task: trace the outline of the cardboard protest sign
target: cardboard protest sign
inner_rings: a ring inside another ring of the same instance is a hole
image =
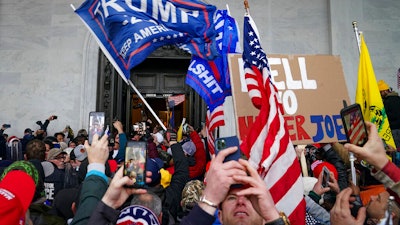
[[[328,142],[345,141],[346,137],[344,131],[339,112],[343,105],[343,100],[350,104],[349,97],[339,56],[323,55],[285,55],[271,54],[268,58],[271,70],[272,79],[278,90],[280,95],[284,110],[284,116],[291,139],[294,144],[326,143]],[[244,78],[243,64],[242,59],[240,54],[229,54],[229,60],[233,100],[234,104],[236,125],[238,136],[242,141],[245,138],[248,130],[258,114],[259,110],[255,108],[250,100]]]

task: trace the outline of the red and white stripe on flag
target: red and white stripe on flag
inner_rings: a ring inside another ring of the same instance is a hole
[[[254,106],[259,109],[261,108],[261,94],[258,86],[257,77],[253,71],[250,68],[246,67],[245,69],[244,67],[246,85],[248,90],[249,96]]]
[[[223,105],[221,105],[217,107],[211,112],[210,110],[207,110],[207,115],[209,123],[209,130],[213,132],[217,127],[226,125],[225,124],[224,119]]]
[[[265,83],[270,74],[269,66],[267,62],[266,55],[263,50],[260,43],[258,30],[252,18],[249,15],[248,18],[245,17],[245,28],[244,36],[248,36],[243,39],[247,43],[244,47],[244,51],[243,54],[247,54],[249,60],[251,60],[248,64],[244,66],[245,77],[246,85],[248,90],[249,96],[254,106],[259,109],[261,108],[261,91],[259,87],[258,80],[259,78],[249,66],[251,64],[255,65],[259,70],[263,70],[264,66],[265,66],[267,70],[266,73],[261,76],[263,83]]]
[[[174,106],[176,106],[180,104],[185,101],[185,94],[179,94],[181,95],[169,96],[168,98],[168,102],[173,101],[174,101]]]
[[[214,135],[214,131],[217,127],[225,125],[224,120],[223,105],[216,107],[211,113],[210,110],[207,110],[206,121],[207,139],[209,150],[211,154],[214,154],[215,150],[215,145],[214,141],[215,141]]]
[[[260,111],[248,134],[246,139],[242,140],[241,149],[248,158],[251,165],[258,170],[259,173],[266,183],[273,198],[278,210],[283,211],[287,214],[292,224],[305,224],[306,211],[303,193],[303,185],[300,165],[298,160],[283,117],[283,109],[279,99],[278,93],[276,88],[270,80],[270,71],[266,53],[262,50],[257,33],[255,31],[255,24],[249,15],[246,15],[244,19],[244,49],[243,56],[245,73],[254,76],[255,86],[259,89]]]

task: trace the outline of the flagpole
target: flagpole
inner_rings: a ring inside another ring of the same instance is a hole
[[[244,6],[246,13],[246,14],[250,15],[249,9],[249,5],[247,0],[244,0]]]
[[[226,6],[228,15],[232,15],[230,13],[229,5],[227,3]]]
[[[165,98],[166,103],[167,113],[166,122],[168,126],[168,123],[170,128],[171,125],[169,121],[170,119],[170,109],[169,104],[168,97]]]
[[[357,180],[356,171],[354,163],[356,159],[356,158],[352,152],[349,152],[349,158],[351,169],[351,173],[352,181],[355,186],[357,186]],[[352,23],[357,43],[359,55],[361,52],[360,34],[358,30],[357,23],[358,22],[354,21]],[[347,107],[347,104],[344,100],[343,105],[344,103],[344,107]]]
[[[352,23],[354,32],[355,32],[356,39],[359,52],[359,54],[361,50],[360,47],[361,47],[360,44],[361,46],[360,41],[360,33],[357,26],[357,21],[353,21]]]
[[[154,117],[164,130],[168,130],[167,129],[159,118],[144,98],[139,91],[135,86],[130,79],[127,79],[124,75],[124,74],[106,48],[102,43],[97,36],[86,22],[81,18],[82,21],[96,40],[102,51],[109,61],[113,66],[123,80],[132,88],[147,107]],[[74,5],[70,3],[71,8],[75,11],[76,11],[76,9]]]
[[[132,88],[143,102],[147,107],[157,121],[166,132],[167,129],[160,119],[159,118],[155,113],[151,107],[135,86],[129,78],[128,80],[127,80],[130,87],[132,87]]]

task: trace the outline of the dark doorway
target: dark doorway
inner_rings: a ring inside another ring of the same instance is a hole
[[[174,108],[175,127],[179,126],[184,116],[187,122],[197,129],[201,126],[201,122],[205,122],[206,110],[206,105],[199,95],[190,87],[185,82],[186,73],[190,62],[190,55],[170,46],[166,46],[157,50],[143,62],[131,70],[131,80],[140,93],[151,107],[157,116],[166,124],[171,116],[171,110],[169,111],[167,107],[167,100],[168,96],[181,94],[185,94],[185,101]],[[112,119],[117,118],[121,120],[125,126],[125,132],[130,132],[134,123],[142,121],[147,117],[157,124],[156,120],[150,111],[134,91],[124,81],[118,74],[100,50],[99,63],[99,70],[97,104],[96,111],[105,111],[106,115],[106,124],[112,124]]]
[[[167,98],[144,98],[147,102],[152,108],[155,113],[162,122],[163,122],[164,126],[168,127],[171,123],[171,117],[173,117],[173,124],[175,124],[175,128],[177,128],[186,114],[185,109],[186,102],[178,105],[173,108],[167,107]],[[149,119],[153,122],[152,127],[157,125],[156,119],[150,111],[142,102],[137,96],[132,97],[132,101],[137,103],[136,106],[134,104],[132,111],[132,124],[138,122],[145,121]]]

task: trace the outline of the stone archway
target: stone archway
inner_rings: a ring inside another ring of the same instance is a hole
[[[99,46],[94,38],[91,33],[87,31],[83,47],[82,60],[82,67],[81,90],[82,96],[80,106],[80,110],[79,121],[81,122],[80,127],[86,127],[88,123],[89,116],[89,112],[96,110],[97,88],[98,67],[99,51]]]

